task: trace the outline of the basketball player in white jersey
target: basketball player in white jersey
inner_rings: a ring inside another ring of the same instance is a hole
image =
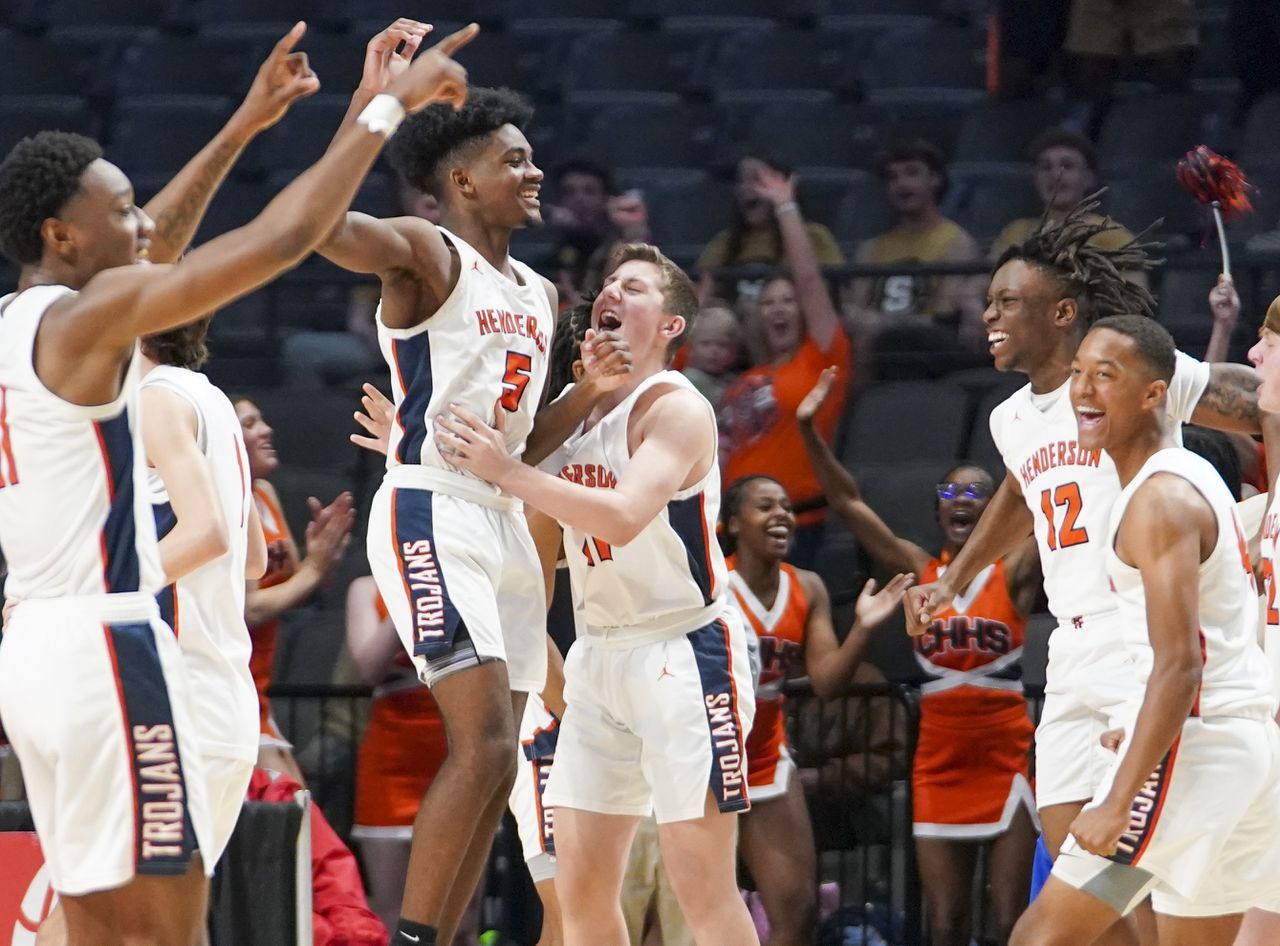
[[[1080,448],[1067,392],[1071,361],[1089,323],[1101,316],[1129,311],[1151,314],[1155,304],[1148,292],[1125,281],[1122,274],[1151,267],[1140,243],[1109,250],[1089,242],[1099,231],[1115,225],[1090,216],[1097,202],[1085,201],[1059,223],[1051,223],[1005,253],[993,273],[985,316],[996,369],[1026,373],[1030,382],[991,412],[991,431],[1008,471],[986,514],[941,581],[908,590],[906,608],[910,631],[916,633],[985,567],[1011,551],[1031,533],[1037,537],[1049,608],[1059,622],[1051,638],[1044,707],[1036,738],[1036,795],[1047,848],[1055,856],[1075,815],[1095,791],[1111,756],[1099,747],[1109,708],[1124,691],[1127,677],[1116,608],[1106,585],[1102,539],[1120,485],[1107,456]],[[1203,364],[1182,354],[1168,393],[1167,414],[1173,423],[1188,421],[1225,429],[1257,431],[1256,376],[1246,365]],[[1117,928],[1112,944],[1134,943],[1131,932]]]
[[[70,944],[186,944],[194,941],[204,917],[207,864],[197,852],[212,848],[203,771],[179,646],[159,618],[154,596],[165,583],[150,506],[137,417],[138,338],[194,321],[296,265],[337,222],[400,116],[439,98],[463,100],[466,74],[448,56],[475,35],[474,25],[422,56],[354,126],[341,133],[323,158],[286,188],[255,221],[193,251],[177,266],[144,265],[153,222],[134,205],[130,183],[89,138],[48,131],[19,143],[0,164],[0,250],[20,265],[19,292],[5,300],[0,319],[0,540],[10,566],[9,591],[19,600],[0,646],[0,711],[22,767],[52,884],[63,900]],[[279,83],[316,87],[304,56],[290,52],[304,30],[301,23],[277,45],[267,66]]]
[[[1166,392],[1175,372],[1175,346],[1167,331],[1148,317],[1128,315],[1100,319],[1084,338],[1073,363],[1070,397],[1078,418],[1080,449],[1108,453],[1122,486],[1105,533],[1106,572],[1120,613],[1128,680],[1112,720],[1127,735],[1092,802],[1076,818],[1046,886],[1015,929],[1011,944],[1089,944],[1150,892],[1162,946],[1231,946],[1245,910],[1280,894],[1280,740],[1268,668],[1257,642],[1256,585],[1234,499],[1211,464],[1177,445],[1165,415]]]
[[[159,595],[161,616],[174,631],[182,650],[208,784],[213,836],[204,857],[217,862],[235,826],[258,753],[258,703],[249,663],[252,646],[244,616],[245,579],[260,578],[267,565],[267,547],[251,489],[248,458],[239,420],[229,398],[198,371],[206,359],[209,318],[142,340],[141,418],[161,562],[171,583]]]
[[[323,256],[351,271],[378,274],[383,285],[376,330],[391,373],[395,412],[384,481],[374,500],[367,539],[371,570],[399,634],[440,708],[450,734],[450,751],[418,813],[400,923],[391,941],[418,946],[449,942],[485,866],[493,834],[515,777],[513,747],[526,693],[541,691],[546,673],[545,604],[536,555],[518,500],[447,463],[428,434],[430,417],[457,402],[490,421],[504,417],[508,454],[545,455],[546,447],[532,447],[533,418],[541,400],[557,302],[554,286],[509,254],[511,231],[540,222],[539,189],[542,177],[523,129],[533,111],[511,90],[474,89],[464,109],[430,108],[404,124],[390,150],[390,161],[406,182],[440,201],[440,226],[415,216],[383,220],[351,212],[319,249]],[[566,436],[598,393],[592,383],[539,419],[539,430]],[[370,57],[349,116],[395,75],[398,60]]]
[[[577,610],[586,628],[566,661],[566,711],[544,802],[555,809],[557,884],[567,946],[627,942],[619,898],[628,849],[640,818],[656,813],[667,872],[698,943],[758,943],[752,922],[735,885],[735,813],[747,809],[744,745],[754,708],[745,632],[727,597],[727,573],[715,536],[719,497],[715,422],[711,407],[681,374],[664,369],[698,306],[695,286],[681,270],[651,245],[624,245],[614,256],[592,311],[593,328],[618,328],[630,345],[635,367],[630,381],[599,402],[580,429],[544,463],[545,473],[509,456],[502,427],[456,403],[436,419],[436,440],[451,462],[561,521]]]

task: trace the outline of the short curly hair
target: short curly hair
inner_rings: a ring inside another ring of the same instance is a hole
[[[441,172],[448,159],[508,123],[523,131],[533,116],[533,107],[516,92],[506,88],[473,88],[469,90],[465,106],[456,110],[447,103],[437,103],[405,119],[389,143],[388,158],[392,166],[408,184],[439,199],[445,195]]]
[[[42,225],[46,219],[57,216],[79,189],[84,171],[94,161],[102,157],[103,151],[96,141],[78,134],[54,131],[44,131],[20,141],[0,163],[0,253],[20,266],[39,264],[43,254]]]

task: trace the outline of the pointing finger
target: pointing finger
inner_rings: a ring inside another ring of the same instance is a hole
[[[298,21],[285,36],[277,42],[273,50],[271,58],[281,58],[292,51],[295,46],[305,33],[307,28],[304,21]]]
[[[434,48],[450,56],[472,41],[481,29],[478,24],[472,23],[444,38],[436,44]]]

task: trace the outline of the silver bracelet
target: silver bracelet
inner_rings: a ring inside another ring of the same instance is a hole
[[[375,96],[358,116],[357,123],[364,126],[372,133],[388,138],[392,136],[406,115],[404,107],[395,96],[386,93],[382,93]]]

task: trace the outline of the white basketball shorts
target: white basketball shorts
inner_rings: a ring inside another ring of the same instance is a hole
[[[430,686],[452,673],[495,660],[505,661],[512,691],[539,692],[544,687],[546,672],[546,608],[541,566],[521,508],[515,501],[499,499],[489,505],[426,489],[390,486],[384,482],[373,499],[366,545],[372,573],[402,642],[416,665],[421,681]]]
[[[188,870],[194,851],[214,851],[204,763],[190,712],[183,658],[173,632],[161,621],[155,599],[143,593],[24,601],[16,607],[0,645],[0,714],[21,764],[32,814],[54,889],[63,895],[81,895],[122,886],[138,875],[182,875]],[[203,857],[205,871],[212,872],[215,857]]]
[[[719,620],[680,636],[628,647],[624,631],[616,638],[580,637],[571,648],[565,666],[567,711],[561,725],[555,761],[544,798],[546,804],[608,814],[646,816],[652,811],[660,823],[702,818],[709,790],[723,813],[748,809],[745,742],[756,709],[745,635],[738,613],[727,607]]]

